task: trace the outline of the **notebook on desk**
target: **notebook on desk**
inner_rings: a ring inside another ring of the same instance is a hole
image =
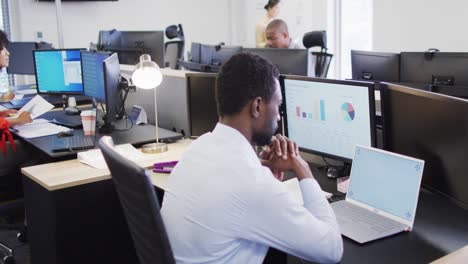
[[[356,146],[351,172],[349,187],[345,200],[339,201],[331,204],[337,218],[341,234],[360,243],[364,243],[389,236],[404,231],[409,231],[413,228],[421,181],[425,161],[369,147]]]

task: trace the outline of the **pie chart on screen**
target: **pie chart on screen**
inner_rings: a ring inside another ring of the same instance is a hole
[[[342,104],[341,108],[341,112],[343,117],[345,121],[350,122],[354,120],[355,116],[355,111],[353,105],[350,103],[346,102]]]

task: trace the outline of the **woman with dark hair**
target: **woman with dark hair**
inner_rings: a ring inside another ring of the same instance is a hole
[[[270,22],[276,18],[279,12],[280,6],[279,7],[280,0],[269,0],[267,4],[264,7],[267,12],[266,16],[256,25],[256,47],[259,48],[264,48],[266,44],[266,41],[265,30],[267,26]]]
[[[11,117],[16,115],[17,110],[5,110],[0,112],[0,150],[3,154],[0,154],[0,183],[4,181],[3,176],[19,172],[19,167],[27,161],[30,154],[28,150],[25,149],[25,146],[18,141],[14,140],[9,128],[18,125],[22,125],[32,121],[30,114],[27,112],[23,112],[15,117]],[[0,30],[0,68],[8,67],[9,61],[9,53],[6,47],[8,43],[8,39],[5,33]],[[2,99],[7,99],[15,97],[7,94],[2,96]],[[4,190],[0,190],[2,195]]]

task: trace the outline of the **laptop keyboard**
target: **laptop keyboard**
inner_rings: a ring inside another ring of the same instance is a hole
[[[330,204],[338,218],[338,222],[359,222],[369,226],[375,231],[380,233],[405,226],[398,222],[385,217],[345,201],[341,201]]]
[[[55,141],[53,150],[51,151],[56,152],[74,151],[90,149],[94,148],[94,137],[92,136],[74,136],[70,137],[64,138],[64,141]]]

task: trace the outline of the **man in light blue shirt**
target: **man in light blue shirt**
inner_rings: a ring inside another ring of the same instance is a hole
[[[247,53],[241,53],[234,56],[223,65],[217,79],[216,98],[220,120],[213,132],[204,134],[191,144],[169,177],[169,185],[164,197],[161,212],[177,263],[262,263],[269,247],[275,248],[298,257],[317,262],[340,262],[343,250],[342,241],[334,213],[326,200],[307,163],[300,157],[297,144],[280,135],[273,137],[280,117],[279,110],[282,100],[278,79],[278,70],[271,63],[259,56]],[[291,169],[297,175],[302,193],[304,204],[299,203],[279,180],[283,172]],[[259,160],[253,148],[253,144],[270,145]]]

